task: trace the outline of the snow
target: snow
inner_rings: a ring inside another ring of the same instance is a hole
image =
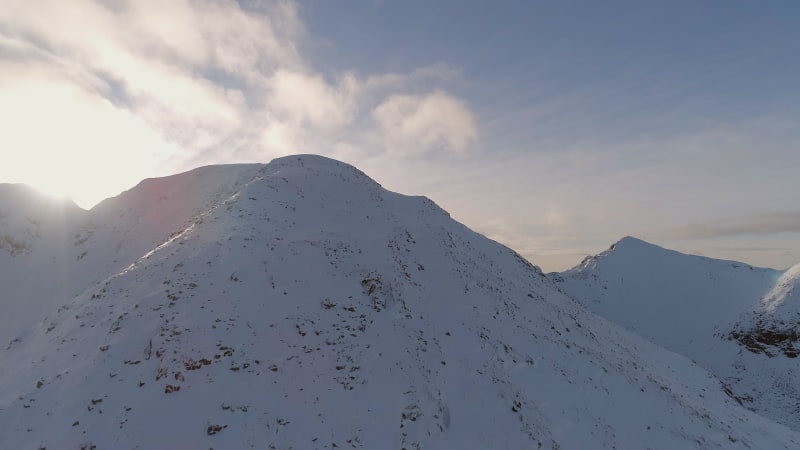
[[[553,276],[562,290],[596,313],[627,328],[658,345],[687,357],[719,377],[745,406],[796,430],[800,429],[800,373],[793,358],[800,316],[796,299],[788,298],[800,272],[794,268],[784,273],[776,270],[752,267],[747,264],[688,255],[659,247],[627,236],[601,254],[586,259],[577,267]]]
[[[427,198],[390,193],[354,167],[315,155],[279,158],[266,165],[212,166],[167,178],[148,180],[128,192],[102,203],[31,253],[67,255],[62,262],[72,274],[63,285],[76,292],[65,297],[51,266],[10,255],[1,260],[1,272],[35,270],[54,290],[41,304],[52,307],[41,321],[18,331],[0,357],[0,448],[308,448],[771,448],[798,448],[800,434],[745,409],[725,393],[719,379],[684,356],[659,347],[585,309],[559,290],[558,285],[513,251],[466,228]],[[34,291],[27,284],[3,299],[3,309],[24,309]]]
[[[800,282],[800,263],[787,270],[777,281],[772,289],[763,296],[761,302],[765,312],[773,314],[780,309],[794,308],[796,315],[798,302],[791,297],[799,291],[795,290]]]
[[[70,237],[68,233],[87,213],[70,201],[57,200],[42,194],[27,186],[15,184],[0,184],[0,269],[0,286],[2,286],[3,312],[0,316],[0,342],[6,342],[39,319],[57,304],[79,293],[70,283],[73,273],[72,260],[65,250]],[[7,299],[14,299],[10,306]]]

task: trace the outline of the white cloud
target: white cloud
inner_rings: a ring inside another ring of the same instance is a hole
[[[292,4],[281,4],[257,13],[243,11],[235,1],[171,2],[138,1],[129,3],[110,2],[106,5],[84,0],[70,2],[51,1],[35,2],[9,1],[0,12],[0,25],[6,42],[23,41],[15,47],[35,47],[22,56],[31,70],[45,70],[73,82],[89,82],[98,95],[115,101],[116,106],[130,111],[167,139],[189,150],[201,151],[224,142],[247,127],[248,107],[245,102],[250,89],[258,89],[273,68],[301,65],[293,40],[303,32]]]
[[[444,82],[461,80],[462,76],[456,68],[445,64],[440,63],[418,68],[408,73],[387,73],[374,75],[367,78],[363,83],[363,89],[367,91],[379,91],[387,89],[398,89],[410,84],[417,82],[422,82],[429,83],[432,81],[440,81]]]
[[[462,152],[476,136],[474,117],[463,102],[439,91],[422,97],[392,96],[401,90],[413,92],[418,85],[449,82],[458,77],[457,70],[440,63],[401,73],[356,74],[348,71],[333,75],[320,72],[300,52],[309,37],[296,3],[290,1],[180,0],[143,0],[119,1],[97,0],[4,0],[0,15],[0,113],[5,131],[0,134],[0,180],[29,182],[72,195],[84,206],[128,187],[142,178],[186,170],[201,164],[268,160],[283,154],[299,152],[377,156],[373,148],[366,148],[377,124],[394,151],[409,143],[420,151],[439,146]],[[42,162],[54,163],[58,170],[41,170]]]
[[[372,114],[382,133],[388,147],[392,151],[410,154],[419,153],[438,147],[442,147],[457,152],[464,152],[469,144],[475,141],[478,135],[476,120],[472,112],[462,101],[443,92],[437,91],[430,94],[418,96],[412,95],[393,95],[376,107]]]
[[[664,237],[691,239],[712,238],[743,235],[769,235],[783,233],[800,233],[800,211],[794,210],[753,215],[741,217],[720,219],[678,226],[661,233]]]
[[[350,123],[353,119],[356,97],[359,83],[353,75],[345,75],[339,82],[337,86],[331,86],[321,76],[283,70],[279,70],[273,77],[271,81],[271,91],[268,102],[270,106],[293,122],[300,124],[309,124],[321,130],[328,131],[336,130]]]
[[[244,147],[251,156],[259,145],[262,125],[271,115],[250,98],[264,92],[274,69],[303,67],[296,43],[305,33],[293,2],[267,2],[247,11],[233,0],[104,2],[43,0],[35,2],[7,0],[0,9],[0,113],[5,131],[0,135],[1,181],[23,181],[75,197],[83,206],[120,191],[145,177],[186,169],[209,153],[219,158],[205,162],[226,162]],[[88,180],[94,181],[93,190],[86,187]]]
[[[265,149],[272,154],[277,155],[291,153],[302,153],[308,151],[302,138],[294,127],[278,121],[274,121],[265,127],[261,135],[261,141]]]
[[[31,183],[53,194],[72,197],[83,206],[91,205],[107,196],[109,191],[118,192],[129,187],[141,179],[140,173],[154,173],[161,160],[180,151],[129,111],[114,107],[111,103],[63,80],[48,78],[46,73],[33,73],[28,70],[26,79],[7,79],[0,76],[0,106],[0,121],[4,127],[0,139],[3,163],[0,167],[0,180]],[[0,64],[0,73],[13,72],[13,64]]]

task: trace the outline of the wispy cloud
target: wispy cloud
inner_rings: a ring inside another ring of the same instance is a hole
[[[405,153],[420,153],[437,146],[457,152],[463,152],[477,137],[476,118],[465,103],[454,97],[441,91],[421,96],[407,95],[393,95],[375,108],[372,115],[387,142],[386,144],[390,150]]]
[[[465,150],[476,134],[474,115],[462,99],[434,90],[418,92],[427,82],[444,83],[457,76],[457,70],[443,64],[414,68],[407,73],[323,74],[302,51],[309,38],[299,6],[292,1],[238,2],[233,0],[104,2],[89,0],[32,2],[8,0],[0,11],[0,116],[9,132],[0,134],[0,148],[6,163],[0,169],[0,180],[55,184],[55,174],[42,172],[36,161],[60,161],[60,169],[76,177],[91,177],[100,166],[109,179],[89,190],[68,193],[86,205],[131,185],[140,178],[187,169],[197,165],[234,161],[264,161],[281,154],[299,152],[332,153],[345,148],[352,154],[372,154],[390,147],[370,145],[377,141],[399,143],[399,137],[417,145],[418,151]],[[385,114],[378,124],[371,118],[377,104],[398,105],[414,117],[402,123],[405,131],[399,136],[386,126],[400,118]],[[444,121],[437,113],[452,115]]]
[[[69,0],[4,0],[0,13],[0,181],[23,181],[49,187],[89,205],[142,179],[213,163],[265,161],[285,153],[319,153],[353,162],[392,190],[430,196],[461,221],[504,242],[547,268],[564,268],[579,262],[578,254],[599,252],[623,235],[665,240],[664,246],[688,244],[687,251],[724,245],[798,248],[796,205],[800,204],[797,149],[800,141],[791,66],[797,40],[778,37],[797,34],[763,33],[763,23],[743,16],[728,24],[729,40],[710,28],[676,41],[673,30],[686,19],[677,8],[663,7],[674,16],[654,15],[652,8],[567,23],[560,19],[573,12],[555,2],[549,7],[517,6],[500,11],[479,2],[467,9],[482,20],[469,25],[386,15],[396,7],[377,5],[378,11],[341,26],[353,6],[320,7],[288,0]],[[577,36],[599,36],[590,46],[578,45]],[[450,17],[447,7],[436,7],[438,17]],[[644,34],[640,18],[651,20]]]
[[[719,218],[730,218],[752,210],[781,211],[800,200],[795,188],[797,167],[790,156],[797,141],[775,131],[773,123],[742,123],[737,127],[718,124],[664,138],[633,136],[611,142],[572,141],[565,135],[561,142],[543,143],[532,139],[526,152],[505,152],[500,148],[474,155],[467,161],[438,166],[435,174],[415,165],[413,181],[403,174],[383,176],[382,180],[390,189],[405,185],[405,191],[430,195],[457,218],[477,230],[517,250],[547,270],[562,269],[576,265],[584,255],[600,252],[626,234],[695,254],[723,243],[706,238],[684,242],[685,234],[674,231],[688,223],[719,224]],[[790,256],[776,257],[777,251],[760,254],[708,250],[708,256],[742,260],[750,263],[779,267],[793,263]],[[731,245],[764,246],[770,235],[762,234],[758,238],[726,243]],[[785,228],[800,222],[787,214],[779,214]],[[790,246],[785,232],[782,242],[768,242],[772,246]],[[777,228],[777,218],[771,218],[772,230]],[[727,219],[721,223],[740,223]]]
[[[335,86],[327,83],[321,75],[279,70],[273,76],[270,81],[270,92],[268,98],[268,105],[276,111],[297,125],[309,125],[322,130],[334,130],[342,128],[352,122],[356,106],[355,102],[358,94],[359,82],[355,76],[351,74],[344,75]]]
[[[757,235],[787,233],[800,233],[800,211],[788,211],[763,214],[744,217],[721,219],[713,221],[689,224],[672,228],[663,233],[666,237],[695,239],[700,238],[712,238],[742,235]]]

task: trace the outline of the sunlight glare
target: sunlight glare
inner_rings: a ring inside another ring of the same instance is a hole
[[[62,198],[71,198],[82,208],[90,208],[100,201],[132,187],[142,179],[155,174],[157,168],[162,166],[165,155],[175,154],[177,149],[139,119],[129,110],[121,108],[64,81],[45,77],[30,77],[25,81],[17,81],[0,89],[0,122],[8,125],[0,136],[0,148],[3,152],[4,163],[0,168],[0,180],[29,184],[50,195]]]

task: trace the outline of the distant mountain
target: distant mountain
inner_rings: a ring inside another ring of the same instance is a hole
[[[123,269],[172,235],[181,231],[201,212],[211,204],[234,193],[238,182],[243,183],[261,166],[256,164],[203,167],[180,175],[143,181],[133,189],[101,203],[90,211],[84,211],[71,201],[52,199],[27,186],[18,184],[0,184],[0,284],[3,288],[3,312],[0,316],[0,342],[7,342],[45,315],[94,284]],[[13,300],[14,307],[7,305]]]
[[[753,353],[761,353],[769,357],[779,357],[796,358],[800,353],[800,263],[784,272],[771,289],[761,297],[760,302],[744,319],[737,323],[730,335],[734,339]],[[796,407],[793,411],[800,412],[800,407]],[[800,384],[799,380],[794,384]]]
[[[70,201],[56,199],[46,196],[27,186],[18,184],[0,184],[0,308],[0,343],[6,342],[56,306],[80,292],[72,286],[75,256],[70,251],[68,243],[71,234],[85,217],[86,212]]]
[[[435,448],[675,448],[792,449],[800,447],[800,434],[742,408],[718,379],[684,357],[661,348],[586,310],[557,289],[556,284],[516,253],[464,227],[428,199],[390,193],[354,167],[318,156],[304,155],[277,159],[265,165],[207,167],[171,177],[150,180],[60,225],[48,218],[48,240],[36,240],[27,252],[6,252],[0,263],[0,273],[32,274],[43,288],[3,275],[11,294],[2,295],[3,312],[25,310],[34,299],[48,316],[14,334],[0,357],[0,448],[391,448],[412,449]]]
[[[800,277],[800,265],[784,272],[771,269],[755,268],[743,263],[687,255],[659,247],[627,236],[601,254],[586,258],[579,266],[559,274],[552,274],[560,289],[600,315],[637,333],[656,344],[688,357],[721,378],[733,396],[745,406],[796,430],[800,429],[800,366],[796,357],[800,348],[800,299],[795,288]]]
[[[42,194],[28,186],[20,184],[0,184],[0,255],[14,256],[31,253],[39,241],[50,242],[55,238],[62,239],[62,237],[53,235],[71,227],[85,211],[80,208],[71,201],[56,199]]]

